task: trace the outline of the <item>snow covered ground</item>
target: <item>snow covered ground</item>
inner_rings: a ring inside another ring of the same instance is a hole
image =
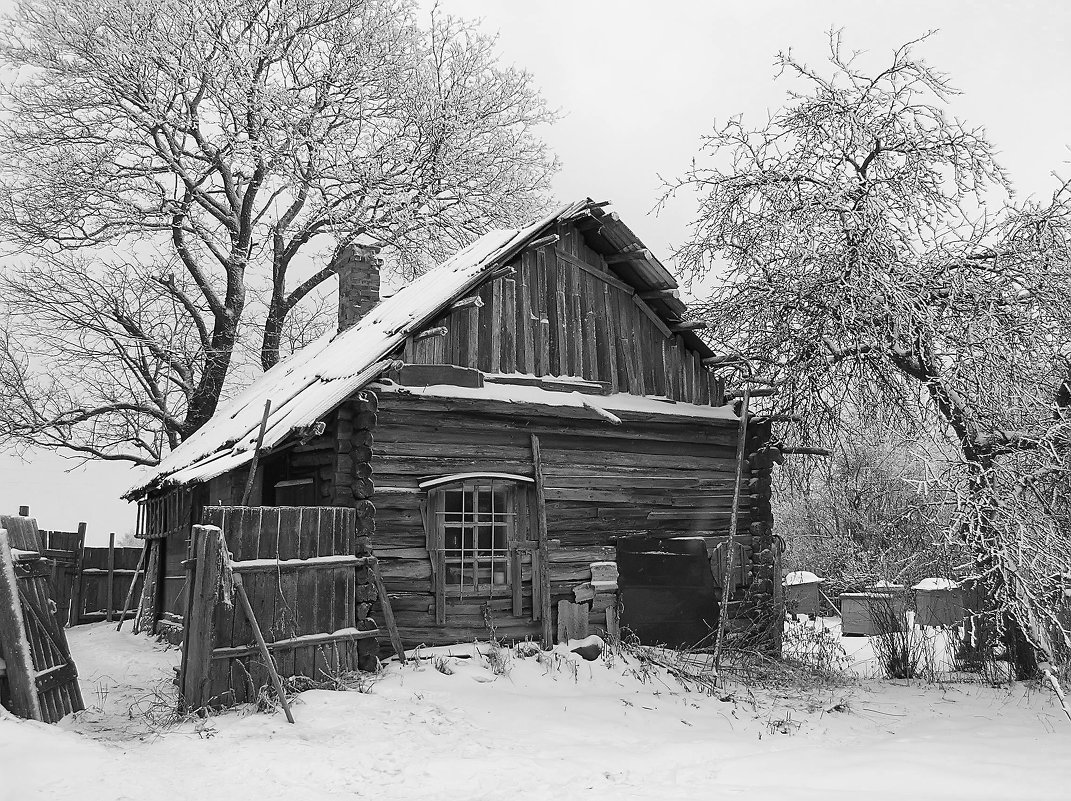
[[[429,651],[413,666],[390,664],[366,692],[306,691],[294,701],[295,726],[281,715],[234,711],[204,720],[166,725],[176,651],[98,623],[68,631],[88,709],[54,727],[0,716],[0,799],[235,799],[593,799],[837,799],[1066,799],[1071,797],[1071,727],[1047,692],[1022,685],[995,688],[980,684],[896,682],[867,678],[868,642],[858,638],[844,641],[863,667],[862,676],[833,689],[733,688],[714,696],[684,689],[663,671],[646,668],[634,658],[587,662],[561,649],[538,657],[512,654],[500,673],[471,644]]]

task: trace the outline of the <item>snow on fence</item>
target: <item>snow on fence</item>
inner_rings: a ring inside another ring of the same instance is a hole
[[[350,507],[228,507],[205,507],[202,526],[195,526],[187,568],[188,600],[180,678],[184,708],[222,707],[253,700],[271,679],[270,666],[256,640],[254,622],[261,634],[281,677],[305,676],[318,682],[375,662],[378,630],[371,618],[357,619],[357,604],[369,604],[374,597],[370,569],[375,557],[355,555],[356,512]],[[255,621],[249,620],[236,596],[231,602],[229,571],[240,575]]]

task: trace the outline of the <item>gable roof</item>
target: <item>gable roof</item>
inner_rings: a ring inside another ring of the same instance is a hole
[[[555,224],[568,221],[593,228],[583,235],[597,253],[628,257],[610,266],[614,272],[638,291],[678,288],[675,279],[618,218],[589,199],[566,205],[527,228],[491,231],[435,268],[386,298],[353,326],[341,332],[329,332],[279,363],[218,409],[213,417],[149,472],[123,496],[133,500],[156,488],[207,480],[252,461],[266,401],[271,401],[262,447],[267,450],[283,442],[295,429],[314,422],[393,365],[390,355],[412,333],[418,331],[459,298],[489,278],[529,244]],[[667,296],[649,302],[659,316],[671,323],[679,319],[686,306],[677,297]],[[693,332],[685,332],[688,345],[706,356],[711,352]]]

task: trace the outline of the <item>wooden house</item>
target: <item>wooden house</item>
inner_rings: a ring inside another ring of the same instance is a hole
[[[355,247],[340,267],[340,330],[311,344],[263,375],[171,454],[128,496],[141,502],[140,535],[151,540],[143,613],[147,626],[181,624],[182,571],[189,526],[207,505],[239,505],[260,433],[264,433],[250,503],[254,506],[347,506],[356,509],[358,555],[375,553],[405,647],[487,638],[554,637],[560,626],[570,634],[619,622],[646,641],[688,645],[707,636],[715,625],[737,469],[742,469],[743,486],[729,619],[734,629],[778,641],[779,560],[770,526],[768,428],[752,424],[743,465],[737,463],[738,415],[712,368],[714,354],[688,322],[675,279],[607,205],[587,200],[569,205],[524,230],[494,231],[381,302],[375,252]],[[357,576],[357,620],[377,616],[375,591],[368,576]]]

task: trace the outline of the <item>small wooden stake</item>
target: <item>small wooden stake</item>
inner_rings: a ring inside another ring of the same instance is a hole
[[[406,664],[406,658],[404,648],[389,599],[386,588],[381,576],[378,565],[378,560],[373,557],[370,564],[375,584],[381,605],[385,622],[392,644],[401,664]]]
[[[151,540],[145,539],[144,546],[125,598],[124,604],[116,630],[120,631],[129,609],[137,579],[144,567],[149,546]]]
[[[107,584],[106,621],[111,622],[113,618],[114,606],[113,600],[114,590],[115,560],[114,548],[115,542],[115,533],[110,533],[109,538],[107,567],[108,571]]]
[[[243,583],[240,573],[234,572],[233,577],[233,583],[239,597],[244,612],[253,631],[261,656],[269,670],[275,690],[285,713],[289,723],[294,724],[295,722],[283,689],[282,682],[273,659],[268,649],[262,633],[254,614]]]
[[[241,506],[247,506],[252,492],[255,477],[258,466],[260,451],[262,446],[271,406],[271,401],[270,399],[265,402],[264,410],[256,444],[242,498]]]
[[[68,617],[68,626],[74,626],[80,624],[83,611],[83,564],[85,541],[87,526],[86,522],[80,522],[77,529],[78,537],[76,556],[76,570],[72,590],[70,613]]]

